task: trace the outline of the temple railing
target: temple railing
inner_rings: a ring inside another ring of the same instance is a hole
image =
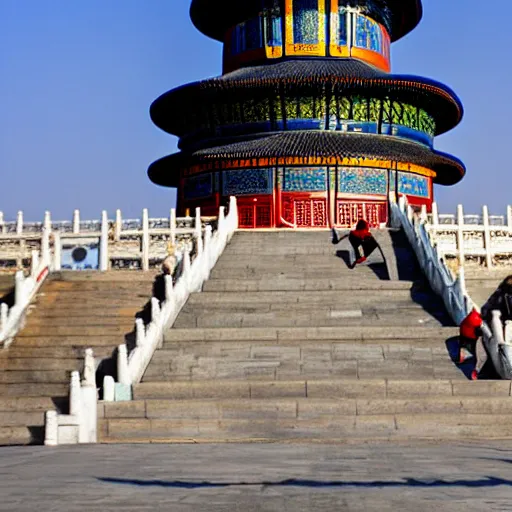
[[[427,215],[425,211],[420,214],[425,223],[426,229],[439,254],[443,255],[447,259],[456,259],[458,267],[464,267],[470,264],[480,265],[484,263],[487,268],[512,264],[512,206],[507,206],[507,216],[489,215],[488,207],[484,205],[481,215],[465,215],[461,204],[457,208],[457,215],[437,214],[437,204],[433,203],[432,214]]]
[[[171,209],[169,218],[150,218],[147,209],[143,209],[142,219],[123,219],[120,209],[116,211],[115,219],[108,219],[107,212],[103,211],[100,220],[81,221],[79,210],[75,210],[72,221],[52,221],[50,213],[46,212],[44,222],[24,223],[22,211],[18,213],[16,222],[5,222],[0,211],[0,269],[27,269],[31,267],[34,251],[41,252],[43,243],[43,233],[49,233],[50,266],[53,271],[62,270],[62,250],[67,246],[96,246],[98,256],[91,268],[103,271],[114,269],[139,269],[146,270],[157,267],[167,256],[169,242],[180,252],[184,247],[189,244],[198,230],[204,230],[208,224],[215,229],[216,217],[201,217],[199,209],[196,209],[195,216],[177,218],[175,209]]]
[[[220,207],[218,218],[204,226],[198,223],[194,229],[192,243],[184,246],[183,255],[173,275],[169,274],[162,276],[165,284],[165,297],[162,302],[156,297],[151,298],[151,320],[146,326],[142,319],[135,320],[135,346],[131,349],[124,343],[118,346],[117,355],[117,382],[110,376],[105,376],[103,384],[103,400],[108,401],[130,400],[132,396],[132,385],[140,381],[155,351],[162,343],[165,330],[171,327],[191,293],[201,291],[203,283],[208,279],[210,272],[238,227],[238,214],[236,198],[230,197],[229,212],[225,216],[225,207]],[[70,384],[70,415],[59,415],[54,411],[48,411],[46,415],[45,444],[51,446],[59,444],[92,443],[97,441],[97,392],[95,378],[95,364],[92,349],[88,349],[86,353],[84,377],[81,383],[78,372],[73,372]]]
[[[393,193],[390,197],[391,213],[391,220],[393,227],[403,228],[409,242],[416,255],[421,268],[434,292],[442,298],[448,312],[455,323],[459,325],[472,309],[473,303],[466,291],[465,286],[464,271],[461,267],[458,276],[453,275],[430,238],[425,216],[416,214],[403,195],[396,204]]]

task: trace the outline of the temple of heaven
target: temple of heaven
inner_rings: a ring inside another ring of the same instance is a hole
[[[153,122],[164,131],[179,137],[179,152],[161,159],[151,165],[147,174],[155,184],[178,188],[178,213],[200,206],[204,215],[214,214],[233,195],[237,196],[240,228],[352,226],[357,219],[364,218],[374,227],[387,222],[389,195],[406,195],[411,206],[430,208],[433,200],[433,184],[451,185],[460,181],[466,172],[461,160],[433,149],[434,137],[453,128],[462,120],[463,108],[455,93],[441,83],[425,78],[390,73],[390,45],[416,28],[422,16],[422,0],[192,0],[190,12],[193,23],[202,33],[224,44],[223,75],[183,86],[165,93],[152,104],[150,111]]]

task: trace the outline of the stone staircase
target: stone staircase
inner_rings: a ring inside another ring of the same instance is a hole
[[[134,402],[99,403],[99,439],[104,443],[149,442],[312,441],[358,442],[372,440],[432,439],[509,437],[512,433],[512,404],[509,381],[469,381],[450,359],[450,339],[458,334],[439,299],[426,287],[405,239],[401,232],[382,231],[377,234],[391,271],[376,254],[368,264],[349,271],[344,261],[348,252],[343,244],[331,246],[328,232],[237,232],[200,293],[193,294],[151,361],[141,384],[134,386]],[[398,280],[386,279],[396,271]]]
[[[38,444],[44,441],[44,412],[53,408],[64,414],[68,412],[68,393],[71,370],[82,371],[85,349],[91,347],[96,358],[107,364],[117,346],[126,340],[133,344],[135,315],[141,312],[151,297],[154,273],[116,271],[107,273],[91,272],[65,272],[52,274],[43,285],[29,311],[25,325],[9,348],[0,351],[0,444]]]

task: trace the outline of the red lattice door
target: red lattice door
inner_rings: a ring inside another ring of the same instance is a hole
[[[239,218],[239,228],[265,228],[272,227],[272,208],[270,204],[252,203],[254,204],[239,204],[238,210]]]
[[[294,200],[295,225],[298,227],[325,227],[327,224],[327,220],[326,203],[325,199],[304,199],[302,200]]]
[[[337,225],[345,227],[352,227],[356,224],[358,220],[363,219],[369,223],[371,227],[379,227],[380,224],[386,222],[387,209],[385,203],[371,202],[367,203],[363,202],[354,202],[338,201],[338,206],[337,210],[338,214]]]

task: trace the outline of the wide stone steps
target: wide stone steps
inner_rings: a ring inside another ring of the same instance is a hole
[[[133,342],[135,314],[142,311],[152,296],[154,273],[116,271],[103,273],[97,272],[64,272],[51,275],[44,284],[29,310],[25,326],[10,346],[0,352],[0,396],[15,399],[31,397],[39,398],[47,404],[46,410],[54,409],[67,414],[70,375],[73,370],[83,371],[85,349],[91,347],[98,362],[112,357],[118,345],[126,341]],[[0,444],[42,443],[44,432],[44,415],[38,407],[34,410],[30,402],[24,402],[22,411],[2,411],[0,402]]]
[[[315,442],[361,442],[387,440],[512,437],[511,382],[481,381],[471,383],[453,361],[458,329],[452,325],[442,303],[425,284],[414,257],[402,233],[384,230],[375,233],[386,257],[388,272],[377,255],[367,264],[350,270],[344,260],[351,248],[345,243],[332,247],[329,231],[236,233],[201,292],[192,295],[172,328],[165,332],[162,346],[156,352],[140,384],[134,387],[134,402],[100,404],[99,436],[102,442],[272,442],[276,441]]]

